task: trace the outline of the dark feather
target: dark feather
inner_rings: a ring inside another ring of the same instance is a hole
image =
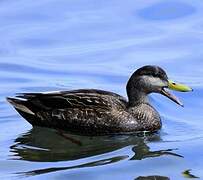
[[[119,95],[118,94],[100,90],[90,89],[82,89],[80,90],[66,91],[62,91],[46,93],[23,93],[17,94],[16,98],[17,97],[27,100],[35,106],[40,106],[38,107],[47,109],[52,108],[60,108],[58,109],[67,108],[75,108],[79,107],[96,108],[102,108],[106,109],[112,107],[112,103],[110,103],[112,100],[117,102],[116,103],[119,105],[123,107],[127,105],[127,103],[126,99]]]
[[[139,131],[154,131],[160,129],[161,125],[161,120],[157,111],[150,105],[149,105],[146,97],[148,93],[155,92],[156,85],[153,89],[152,86],[154,85],[149,83],[151,82],[142,80],[148,76],[157,77],[165,82],[167,81],[167,76],[164,70],[156,66],[144,66],[133,73],[126,86],[128,98],[128,103],[125,98],[115,93],[101,90],[91,89],[84,89],[67,91],[63,91],[44,93],[23,93],[17,94],[16,98],[8,98],[8,100],[21,115],[29,122],[33,125],[48,127],[88,134],[96,134],[94,135],[103,134]]]

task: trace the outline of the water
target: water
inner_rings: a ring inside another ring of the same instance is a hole
[[[201,1],[161,1],[157,0],[143,1],[129,0],[125,1],[117,0],[106,1],[80,0],[76,1],[54,0],[35,1],[27,0],[13,1],[9,0],[0,2],[0,32],[1,36],[0,47],[0,145],[0,179],[119,179],[144,179],[138,176],[165,176],[157,179],[166,179],[179,180],[187,178],[181,173],[190,168],[192,174],[203,179],[203,127],[202,123],[203,115],[203,60],[203,23],[202,19],[203,11],[203,5]],[[18,115],[5,100],[5,96],[11,96],[18,92],[32,92],[84,88],[95,88],[113,91],[126,97],[125,85],[130,74],[139,67],[148,64],[155,64],[164,67],[171,79],[190,85],[195,91],[191,93],[176,93],[185,104],[184,108],[179,107],[168,99],[159,95],[151,95],[151,101],[160,113],[163,121],[163,127],[160,133],[149,137],[123,136],[85,137],[70,134],[71,139],[66,139],[59,135],[56,131],[44,128],[34,128]]]

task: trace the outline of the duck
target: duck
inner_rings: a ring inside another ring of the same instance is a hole
[[[161,129],[162,124],[160,116],[158,112],[150,103],[148,95],[152,93],[158,93],[165,96],[179,105],[183,106],[180,100],[167,89],[183,92],[188,92],[193,90],[189,86],[175,82],[169,79],[165,71],[161,67],[153,65],[146,65],[133,72],[126,85],[127,99],[124,97],[116,93],[108,91],[95,89],[82,89],[62,91],[33,93],[19,93],[14,97],[7,97],[7,101],[14,107],[17,112],[33,126],[38,126],[63,130],[71,132],[89,135],[101,135],[125,133],[148,132],[156,132]]]

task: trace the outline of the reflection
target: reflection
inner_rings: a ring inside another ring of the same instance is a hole
[[[135,160],[141,160],[150,157],[156,157],[164,155],[169,155],[183,157],[173,152],[172,153],[173,149],[162,150],[154,151],[150,151],[150,147],[145,143],[148,141],[160,141],[160,137],[159,134],[155,134],[141,137],[133,135],[123,135],[101,136],[96,136],[92,137],[86,136],[82,136],[70,134],[62,134],[56,130],[38,127],[35,127],[27,133],[22,135],[16,139],[14,144],[9,148],[12,153],[11,159],[18,159],[31,161],[44,162],[51,162],[73,160],[90,157],[97,155],[108,153],[122,148],[128,146],[132,146],[133,156],[131,153],[127,154],[119,154],[109,158],[105,159],[100,159],[95,161],[82,164],[76,166],[60,167],[54,167],[36,170],[24,173],[30,175],[39,174],[62,170],[68,169],[97,166],[103,165],[120,161],[124,159]]]
[[[57,167],[41,169],[36,170],[32,171],[18,173],[21,174],[25,174],[26,176],[33,175],[38,175],[47,173],[52,172],[60,171],[61,170],[65,170],[76,169],[86,167],[93,167],[97,166],[106,165],[112,163],[119,162],[117,161],[123,160],[129,157],[127,156],[118,156],[114,157],[107,159],[100,160],[92,162],[79,165],[74,166],[62,167]]]
[[[31,161],[49,162],[60,161],[73,160],[93,156],[113,151],[130,145],[134,145],[132,149],[135,155],[130,160],[139,160],[150,157],[154,157],[162,155],[171,155],[183,157],[179,155],[172,152],[174,149],[161,150],[157,151],[150,151],[150,147],[146,146],[146,141],[160,141],[160,137],[159,134],[148,135],[144,137],[140,137],[133,135],[123,135],[101,136],[95,136],[91,137],[87,136],[82,136],[70,134],[62,134],[61,132],[51,129],[38,127],[34,127],[33,129],[17,138],[14,144],[10,148],[13,153],[12,159],[21,159]]]
[[[159,176],[155,175],[156,176],[140,176],[134,180],[171,180],[167,177],[163,176]]]
[[[151,157],[157,157],[163,155],[171,155],[179,157],[183,157],[182,158],[184,157],[180,155],[172,152],[174,150],[178,150],[176,149],[170,149],[162,150],[154,151],[150,151],[150,149],[147,145],[144,149],[142,146],[137,147],[139,146],[135,146],[131,149],[135,152],[135,155],[129,160],[139,160]]]
[[[64,161],[69,160],[74,160],[92,156],[101,154],[113,151],[124,147],[129,145],[140,144],[140,146],[145,146],[143,138],[136,137],[131,135],[109,136],[95,136],[91,137],[87,136],[82,136],[70,134],[61,134],[61,132],[52,129],[37,127],[35,127],[25,134],[22,135],[16,139],[14,145],[10,146],[10,151],[13,152],[12,159],[19,159],[31,161],[46,162]]]
[[[200,178],[196,176],[191,173],[191,169],[188,169],[182,172],[182,173],[185,178]]]

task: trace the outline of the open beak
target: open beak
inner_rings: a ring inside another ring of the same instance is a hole
[[[169,88],[169,89],[182,92],[186,92],[193,91],[193,89],[183,84],[176,83],[170,80],[168,80],[168,87],[162,88],[161,93],[163,95],[167,97],[176,103],[183,107],[184,106],[176,96],[172,94],[164,88]]]

